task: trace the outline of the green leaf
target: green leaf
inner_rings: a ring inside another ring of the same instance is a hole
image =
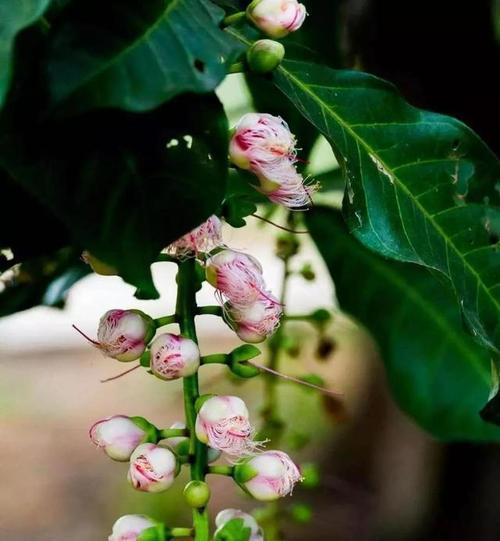
[[[48,60],[48,76],[53,104],[65,103],[73,111],[101,107],[117,107],[132,111],[146,111],[156,107],[180,93],[191,92],[203,93],[213,90],[225,76],[227,67],[241,51],[241,46],[218,26],[225,12],[207,0],[114,0],[88,0],[84,2],[73,2],[54,23]]]
[[[33,123],[29,115],[20,114],[13,105],[5,109],[6,114],[0,120],[0,128],[4,136],[0,144],[0,165],[6,168],[16,183],[49,209],[71,234],[75,246],[86,249],[101,260],[115,267],[124,279],[137,287],[142,298],[154,298],[157,294],[151,277],[150,266],[164,247],[198,225],[219,209],[224,196],[227,171],[227,122],[220,103],[214,96],[196,96],[186,95],[150,113],[137,114],[116,110],[103,110],[70,119]],[[23,101],[18,105],[23,112]],[[14,204],[22,204],[23,198]]]
[[[11,79],[13,50],[16,36],[23,29],[35,22],[44,12],[50,4],[50,0],[1,0],[0,5],[0,108],[2,107],[9,88]]]
[[[411,107],[400,96],[393,86],[375,77],[358,72],[340,71],[300,62],[287,61],[276,71],[275,82],[297,107],[328,139],[345,174],[347,185],[344,200],[344,211],[351,230],[362,243],[385,256],[425,266],[442,272],[452,283],[468,326],[482,344],[498,351],[500,344],[500,256],[497,236],[492,237],[488,213],[498,217],[498,211],[479,204],[486,192],[490,203],[496,204],[500,198],[495,186],[500,174],[499,161],[477,135],[457,120]]]
[[[488,353],[461,329],[461,321],[454,296],[444,279],[437,280],[426,269],[383,259],[359,244],[348,232],[339,212],[329,209],[318,207],[306,214],[306,222],[333,278],[341,308],[362,322],[378,341],[392,391],[401,408],[435,436],[448,440],[500,440],[500,430],[482,420],[478,413],[487,401],[490,389],[490,361]]]
[[[214,541],[249,541],[251,533],[251,529],[245,525],[243,519],[238,518],[228,521],[222,528],[218,529],[214,537]]]
[[[90,272],[90,268],[80,260],[79,253],[75,253],[72,249],[66,248],[54,254],[29,260],[23,263],[18,268],[11,270],[12,277],[8,278],[4,274],[4,280],[0,281],[0,318],[36,306],[40,304],[62,308],[65,302],[67,293],[74,284]]]
[[[269,200],[254,188],[256,183],[254,175],[246,171],[231,169],[229,175],[222,213],[227,223],[233,227],[238,228],[245,226],[246,224],[245,218],[257,212],[257,204],[262,204],[269,203]]]

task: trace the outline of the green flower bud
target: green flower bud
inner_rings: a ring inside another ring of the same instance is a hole
[[[279,66],[285,55],[285,49],[283,45],[276,41],[268,39],[263,39],[255,42],[247,51],[247,61],[250,68],[253,72],[260,73],[269,73]]]
[[[211,493],[208,484],[202,481],[198,481],[194,480],[189,482],[185,487],[183,493],[187,503],[190,507],[195,508],[200,508],[206,506],[210,498]]]

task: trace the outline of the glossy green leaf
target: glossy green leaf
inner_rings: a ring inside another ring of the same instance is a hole
[[[486,402],[490,391],[490,355],[467,334],[463,332],[459,313],[454,296],[444,279],[438,280],[423,268],[383,259],[358,243],[349,233],[338,211],[317,207],[306,215],[307,225],[332,275],[341,309],[350,314],[366,326],[378,342],[392,391],[399,405],[422,426],[437,437],[449,440],[500,440],[500,429],[483,421],[478,413]]]
[[[48,73],[51,95],[54,105],[63,102],[73,111],[99,107],[117,107],[132,111],[150,110],[180,93],[189,92],[208,92],[214,89],[225,76],[227,67],[241,51],[241,46],[218,26],[225,12],[208,0],[113,0],[89,0],[84,2],[72,2],[56,21],[51,33],[51,43],[48,59]]]
[[[3,0],[0,3],[0,102],[0,108],[2,107],[9,88],[11,78],[12,66],[11,68],[15,40],[18,33],[23,29],[35,22],[44,12],[50,4],[50,0]]]
[[[441,115],[416,109],[407,104],[392,85],[377,78],[360,72],[340,71],[301,62],[287,61],[276,71],[275,82],[309,121],[313,123],[328,139],[344,172],[347,184],[344,205],[345,216],[354,235],[365,245],[387,257],[426,266],[442,272],[452,283],[468,326],[481,343],[497,351],[500,346],[500,255],[497,235],[492,236],[490,215],[497,216],[499,211],[482,206],[484,194],[488,194],[489,204],[496,204],[500,197],[495,187],[500,174],[499,161],[477,135],[457,120]]]

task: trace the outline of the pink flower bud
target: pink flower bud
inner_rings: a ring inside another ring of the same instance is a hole
[[[262,275],[262,268],[256,259],[249,255],[228,249],[225,249],[211,257],[207,262],[206,269],[206,273],[207,281],[212,285],[235,306],[244,306],[255,301],[261,294],[264,287],[264,283]]]
[[[262,167],[275,165],[286,159],[293,163],[296,154],[295,147],[296,141],[287,124],[282,118],[268,114],[250,113],[243,116],[235,127],[230,143],[229,154],[231,160],[237,167],[257,173]]]
[[[102,448],[107,455],[114,460],[119,461],[128,461],[131,455],[136,448],[146,437],[146,431],[137,424],[129,417],[121,415],[117,415],[99,421],[94,424],[89,431],[89,435],[92,441],[97,447]]]
[[[229,303],[224,304],[225,319],[241,340],[248,343],[258,343],[262,342],[276,331],[279,326],[282,313],[282,305],[271,293],[267,292],[262,295],[253,303],[247,306],[241,307],[236,307]]]
[[[301,478],[300,471],[287,454],[281,451],[271,450],[273,451],[266,451],[256,456],[252,457],[244,462],[236,465],[235,470],[235,478],[242,486],[247,491],[256,499],[262,501],[272,501],[291,494],[294,486]]]
[[[151,355],[151,369],[154,375],[163,380],[172,380],[193,375],[198,370],[200,363],[200,354],[198,346],[193,340],[175,334],[164,333],[155,338],[150,347]]]
[[[99,323],[97,334],[98,342],[94,344],[108,356],[118,360],[126,362],[136,360],[144,353],[147,345],[155,333],[155,325],[153,320],[149,316],[138,310],[125,310],[116,309],[106,312],[102,317]]]
[[[284,37],[288,34],[297,30],[302,26],[307,14],[305,6],[296,0],[255,0],[247,7],[247,16],[258,28],[269,36],[275,38],[280,38]]]
[[[109,541],[136,541],[141,533],[145,530],[154,526],[155,526],[155,522],[147,516],[141,515],[125,515],[117,520],[113,526],[112,533],[108,538]]]
[[[209,252],[215,248],[223,245],[222,234],[222,224],[218,217],[213,215],[205,222],[167,247],[167,252],[177,258],[184,259],[198,255],[200,252],[203,253]]]
[[[214,448],[236,457],[250,454],[258,448],[259,444],[252,439],[254,431],[249,421],[249,415],[246,405],[240,398],[232,396],[214,396],[204,402],[197,416],[195,429],[197,438],[202,442]]]
[[[155,493],[164,491],[172,485],[178,470],[176,457],[170,449],[164,448],[151,443],[139,445],[133,453],[130,459],[130,466],[128,475],[128,479],[134,488],[141,491]]]
[[[261,167],[257,174],[260,184],[260,191],[266,195],[273,203],[279,204],[292,209],[308,207],[311,203],[313,193],[317,191],[318,186],[315,182],[307,184],[302,176],[291,162],[287,161],[283,161],[277,165],[265,166]]]
[[[217,530],[214,537],[216,538],[218,533],[225,525],[228,522],[235,519],[239,519],[243,520],[244,526],[251,529],[250,537],[248,541],[264,541],[263,533],[254,517],[240,510],[234,509],[226,509],[219,512],[215,519],[215,523]]]

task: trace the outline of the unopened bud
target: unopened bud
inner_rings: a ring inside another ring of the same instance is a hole
[[[137,447],[130,459],[130,466],[128,475],[128,479],[134,488],[141,491],[154,493],[166,491],[172,484],[178,472],[178,466],[176,457],[171,450],[150,443],[146,443]]]
[[[205,507],[208,502],[210,498],[210,489],[207,483],[200,481],[193,480],[188,483],[185,487],[183,493],[187,503],[190,507],[194,508],[198,508]]]
[[[89,435],[92,441],[97,447],[102,448],[107,455],[114,460],[119,461],[128,461],[133,452],[139,444],[156,437],[156,428],[143,418],[135,417],[129,417],[121,415],[117,415],[99,421],[94,424],[89,431]]]
[[[268,73],[274,70],[282,61],[285,55],[285,47],[279,42],[267,39],[263,39],[255,42],[247,51],[247,61],[251,70],[257,73]]]
[[[247,7],[247,16],[259,29],[271,37],[279,39],[297,30],[302,26],[307,14],[305,6],[296,0],[255,0]]]
[[[264,541],[263,533],[254,517],[238,509],[226,509],[219,512],[215,519],[215,524],[217,528],[214,538],[217,538],[217,535],[228,522],[235,519],[239,519],[242,520],[245,527],[250,528],[250,536],[248,541]]]
[[[154,375],[163,380],[172,380],[193,375],[198,370],[200,363],[200,354],[198,346],[193,340],[175,334],[164,333],[155,338],[150,347],[151,355],[151,369]]]
[[[246,491],[256,499],[262,501],[272,501],[291,494],[294,486],[301,478],[300,471],[287,454],[281,451],[266,451],[258,455],[250,458],[241,463],[237,464],[234,471],[235,479]]]
[[[156,525],[155,522],[150,518],[144,515],[125,515],[118,519],[113,526],[111,535],[108,538],[109,541],[138,541],[140,533]]]

